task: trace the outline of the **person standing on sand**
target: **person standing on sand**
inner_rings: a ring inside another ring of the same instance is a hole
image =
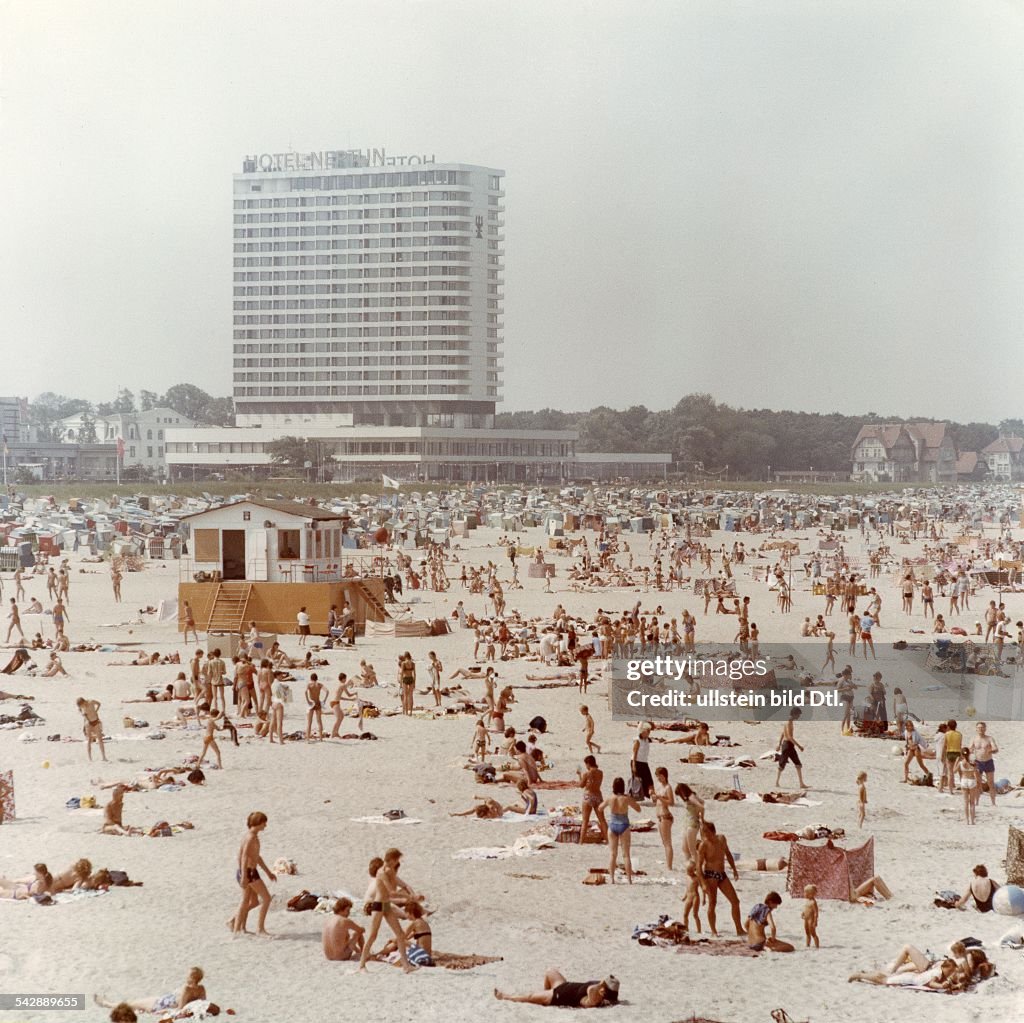
[[[306,742],[312,741],[312,726],[314,717],[316,718],[320,742],[324,739],[322,712],[323,701],[328,694],[328,691],[319,680],[318,676],[315,672],[310,675],[310,680],[305,691],[306,702],[309,709],[307,713]]]
[[[264,926],[271,900],[271,895],[259,872],[261,868],[273,882],[277,880],[276,876],[262,859],[260,836],[269,821],[265,812],[257,811],[249,814],[247,821],[248,831],[239,849],[236,879],[242,890],[241,902],[236,915],[228,924],[234,934],[247,933],[246,925],[249,913],[259,903],[260,909],[256,934],[270,937]]]
[[[741,924],[739,898],[725,871],[725,863],[727,859],[734,876],[738,882],[738,872],[732,852],[724,835],[718,835],[714,823],[704,819],[701,830],[701,840],[697,847],[696,867],[699,881],[707,896],[707,913],[711,934],[717,938],[716,919],[717,896],[720,891],[730,903],[732,919],[738,936],[743,937],[744,933]]]
[[[301,606],[296,616],[297,628],[297,632],[299,636],[298,646],[305,647],[307,638],[311,635],[310,626],[310,619],[305,606]]]
[[[209,700],[211,709],[215,710],[220,704],[220,709],[226,713],[226,697],[224,691],[227,684],[225,680],[226,666],[221,656],[220,648],[215,648],[211,653],[206,662],[206,695]]]
[[[584,758],[584,769],[578,771],[580,786],[583,790],[582,803],[582,821],[579,844],[583,843],[588,832],[591,813],[595,815],[602,837],[602,841],[608,841],[608,827],[602,808],[603,798],[602,794],[603,772],[599,769],[596,758],[591,754]]]
[[[436,652],[430,651],[428,655],[429,659],[428,664],[428,671],[431,681],[431,687],[435,702],[436,707],[442,707],[441,682],[443,670],[443,665],[437,656]]]
[[[23,643],[25,638],[21,623],[19,610],[17,606],[15,598],[11,598],[10,602],[8,618],[10,622],[5,642],[9,644],[13,630],[17,629]]]
[[[121,590],[122,574],[116,562],[112,565],[110,573],[114,600],[116,604],[121,602]]]
[[[221,752],[214,735],[222,713],[220,710],[211,710],[207,704],[200,704],[199,711],[208,710],[209,714],[206,725],[206,731],[199,759],[201,764],[208,750],[212,750],[216,757],[218,768],[222,768]]]
[[[193,611],[189,602],[185,600],[184,605],[184,642],[187,646],[189,632],[191,632],[197,644],[199,643],[195,619]]]
[[[370,861],[369,872],[372,879],[366,895],[366,911],[371,917],[371,923],[363,944],[359,965],[359,972],[366,972],[366,964],[382,924],[385,920],[394,933],[403,971],[407,973],[414,972],[406,953],[407,943],[394,907],[395,887],[394,870],[386,864],[383,859],[376,857]]]
[[[103,735],[103,727],[98,715],[100,702],[79,697],[76,704],[85,721],[83,730],[87,743],[87,752],[89,760],[92,761],[92,746],[94,741],[98,742],[101,755],[105,763],[106,759]]]
[[[412,715],[414,704],[416,677],[416,668],[415,663],[409,651],[406,651],[399,660],[398,666],[399,682],[401,689],[401,705],[403,715]]]
[[[789,762],[793,763],[797,773],[800,789],[806,789],[807,787],[802,775],[802,764],[797,751],[803,752],[805,748],[796,741],[794,729],[795,723],[801,716],[802,712],[799,706],[791,709],[789,717],[781,732],[777,749],[779,757],[777,774],[775,786],[779,787],[783,771]]]
[[[972,741],[969,748],[974,760],[974,766],[978,774],[984,777],[990,797],[992,806],[996,806],[996,793],[994,779],[995,766],[994,761],[994,755],[1000,751],[996,742],[987,732],[987,726],[985,722],[978,722],[976,727],[977,735]]]

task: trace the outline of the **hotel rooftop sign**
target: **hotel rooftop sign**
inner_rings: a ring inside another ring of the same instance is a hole
[[[373,148],[306,152],[264,153],[245,156],[243,163],[243,173],[263,172],[306,171],[367,167],[402,166],[435,163],[435,155],[387,156],[385,148]]]

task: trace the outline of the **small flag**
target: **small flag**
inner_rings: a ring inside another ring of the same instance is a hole
[[[386,488],[390,488],[396,490],[400,490],[400,483],[396,480],[387,475],[382,473],[383,486]]]
[[[123,438],[119,437],[117,439],[116,446],[117,454],[118,458],[123,459],[125,452],[125,446]]]

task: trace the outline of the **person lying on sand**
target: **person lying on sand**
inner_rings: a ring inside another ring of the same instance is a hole
[[[700,723],[696,730],[671,739],[658,737],[653,737],[653,741],[665,744],[689,744],[697,746],[710,746],[711,742],[710,738],[709,727],[707,723]]]
[[[849,976],[848,981],[890,986],[919,986],[939,990],[948,990],[961,969],[967,965],[967,951],[961,942],[955,942],[950,947],[948,957],[931,957],[920,951],[915,945],[905,945],[891,964],[882,971],[857,972]]]
[[[569,982],[560,971],[552,969],[545,972],[543,989],[539,992],[517,995],[507,993],[495,988],[493,993],[496,999],[545,1006],[580,1008],[594,1008],[617,1004],[619,997],[619,981],[612,975],[600,981]]]
[[[12,879],[0,878],[0,898],[6,899],[25,900],[37,895],[47,894],[52,890],[53,879],[44,863],[37,863],[34,867],[34,875],[30,878]]]
[[[178,993],[170,992],[161,996],[154,996],[118,1003],[105,999],[98,995],[93,997],[96,1005],[106,1008],[114,1008],[126,1004],[130,1009],[147,1013],[162,1014],[169,1009],[183,1008],[191,1002],[206,999],[206,990],[202,983],[204,976],[203,970],[198,967],[192,967],[182,988]]]
[[[503,808],[497,801],[488,797],[484,797],[476,796],[475,799],[480,801],[477,805],[464,811],[454,812],[450,812],[449,816],[457,817],[466,816],[474,816],[480,819],[499,819],[503,814]]]

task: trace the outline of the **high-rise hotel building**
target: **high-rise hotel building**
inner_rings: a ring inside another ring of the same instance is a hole
[[[337,477],[363,479],[382,472],[404,479],[477,480],[529,480],[571,477],[576,471],[576,431],[512,430],[494,427],[495,406],[502,398],[504,231],[503,170],[456,163],[437,163],[433,156],[397,157],[374,149],[260,154],[246,157],[233,180],[233,388],[237,426],[168,431],[165,457],[172,479],[204,471],[276,472],[266,443],[290,435],[315,440],[322,460]],[[627,454],[602,465],[604,472],[620,475]],[[588,476],[600,468],[588,463]]]
[[[389,158],[380,150],[257,155],[247,158],[233,185],[233,382],[239,426],[287,417],[351,415],[353,425],[485,428],[491,426],[501,391],[504,242],[503,170],[455,163],[434,163],[432,157]]]

